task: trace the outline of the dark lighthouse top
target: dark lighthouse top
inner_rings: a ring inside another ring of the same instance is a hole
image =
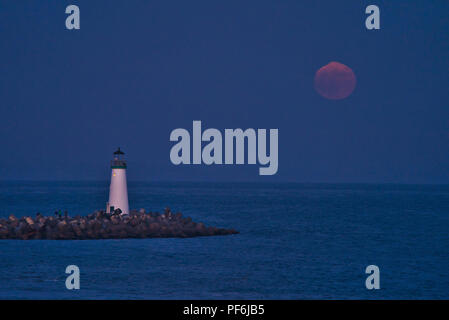
[[[114,154],[114,158],[111,162],[111,168],[114,169],[126,169],[127,167],[126,161],[121,157],[124,155],[124,152],[120,150],[120,146],[113,154]]]

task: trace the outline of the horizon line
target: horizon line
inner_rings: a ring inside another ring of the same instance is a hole
[[[128,183],[188,183],[197,184],[201,183],[214,184],[273,184],[271,185],[280,184],[291,184],[314,185],[402,185],[406,186],[407,185],[411,186],[416,185],[441,186],[449,186],[449,182],[360,182],[362,181],[354,182],[341,182],[319,181],[255,181],[249,180],[231,181],[227,180],[221,181],[195,180],[128,180]],[[38,182],[80,182],[87,183],[91,182],[98,183],[110,183],[110,180],[104,180],[84,179],[80,180],[70,179],[18,179],[9,179],[5,180],[0,180],[0,184],[3,183]]]

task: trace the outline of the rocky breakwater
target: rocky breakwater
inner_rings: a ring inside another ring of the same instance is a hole
[[[151,212],[147,213],[142,209],[138,211],[132,211],[129,215],[107,214],[101,210],[87,216],[65,217],[36,215],[34,219],[30,217],[17,218],[11,214],[8,219],[0,219],[0,239],[20,239],[24,240],[39,239],[66,240],[85,239],[109,239],[177,237],[182,238],[204,236],[226,235],[237,234],[235,230],[206,226],[202,223],[193,222],[190,217],[183,217],[181,213],[173,213],[167,208],[163,214]]]

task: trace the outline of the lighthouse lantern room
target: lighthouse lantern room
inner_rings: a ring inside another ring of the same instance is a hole
[[[114,157],[111,163],[111,179],[109,197],[109,201],[106,206],[106,213],[113,213],[115,210],[120,209],[122,214],[129,214],[129,208],[127,188],[127,183],[126,172],[127,166],[126,162],[123,158],[124,152],[119,149],[114,152]]]

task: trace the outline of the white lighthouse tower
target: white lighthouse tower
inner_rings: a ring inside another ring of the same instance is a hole
[[[127,167],[126,162],[123,158],[124,153],[118,147],[118,150],[114,152],[114,158],[111,162],[111,167],[112,171],[111,176],[111,180],[109,196],[109,201],[107,204],[106,213],[113,213],[115,209],[120,209],[123,214],[129,214],[129,208],[127,186],[126,169]]]

